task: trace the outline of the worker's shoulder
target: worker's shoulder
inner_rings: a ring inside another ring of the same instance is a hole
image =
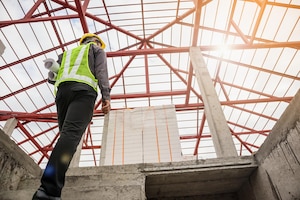
[[[105,51],[103,49],[96,45],[96,44],[93,43],[90,45],[91,49],[92,49],[96,51]]]
[[[98,46],[94,44],[91,44],[90,51],[93,51],[95,55],[96,54],[103,55],[101,54],[105,55],[105,51],[101,48]]]

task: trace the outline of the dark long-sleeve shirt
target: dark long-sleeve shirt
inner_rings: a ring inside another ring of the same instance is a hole
[[[111,89],[109,83],[107,67],[107,61],[106,54],[104,50],[93,44],[90,47],[88,55],[88,60],[90,69],[93,74],[98,81],[98,85],[101,91],[102,97],[102,101],[109,100],[110,100],[110,91]],[[61,64],[62,60],[63,54],[59,54],[57,63]],[[86,84],[79,83],[77,84],[81,84],[81,87],[86,87],[90,89],[91,88],[90,86]]]

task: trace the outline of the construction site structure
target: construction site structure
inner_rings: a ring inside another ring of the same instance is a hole
[[[213,141],[216,148],[217,158],[205,159],[199,159],[195,157],[189,160],[184,160],[180,153],[179,137],[176,125],[175,109],[173,105],[157,107],[140,108],[131,110],[113,111],[106,117],[103,133],[103,147],[100,160],[100,167],[74,167],[79,162],[75,155],[67,177],[66,184],[62,196],[63,200],[85,199],[92,200],[96,199],[115,200],[157,200],[161,199],[172,200],[184,199],[231,200],[266,200],[281,199],[285,200],[300,199],[300,111],[300,89],[296,94],[285,111],[275,125],[263,144],[255,154],[248,156],[238,156],[234,150],[232,139],[225,123],[225,119],[215,93],[212,86],[199,49],[192,47],[190,55],[196,75],[206,106],[206,113],[212,133]],[[9,120],[0,135],[1,179],[0,200],[13,200],[30,199],[39,184],[42,169],[9,138],[9,132],[15,125],[13,120]],[[203,85],[200,81],[207,81]]]

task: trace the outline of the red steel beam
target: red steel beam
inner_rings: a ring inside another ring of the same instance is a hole
[[[196,8],[193,8],[191,9],[186,12],[169,23],[151,35],[147,38],[146,37],[146,41],[150,41],[153,38],[169,28],[175,24],[180,22],[183,19],[187,17],[191,14],[195,12]],[[207,0],[203,2],[202,1],[202,6],[206,5],[207,4],[213,0]]]
[[[25,18],[17,20],[12,20],[0,21],[0,26],[3,27],[1,26],[13,25],[22,23],[26,23],[41,22],[47,21],[60,20],[70,19],[74,18],[78,18],[79,16],[75,14],[71,15],[57,16],[46,17],[36,18]]]
[[[155,54],[176,53],[185,53],[189,52],[190,47],[171,47],[167,48],[156,48],[135,50],[119,51],[111,52],[107,52],[107,57],[131,56],[136,55]],[[300,44],[299,40],[294,42],[272,42],[266,43],[244,44],[230,44],[226,46],[227,48],[232,50],[249,49],[273,48],[294,48],[298,49],[300,48]],[[224,48],[224,46],[218,45],[208,45],[206,46],[199,46],[202,52],[203,51],[217,51],[223,48]]]
[[[180,140],[183,140],[196,139],[200,136],[196,135],[186,135],[184,136],[180,136]],[[212,136],[210,135],[201,135],[201,138],[209,138]]]
[[[51,103],[45,106],[38,109],[31,113],[38,113],[42,111],[55,105],[55,102]]]
[[[33,6],[27,13],[24,17],[24,19],[27,19],[32,17],[32,15],[40,5],[40,4],[44,2],[46,0],[38,0]]]
[[[257,2],[260,7],[260,10],[255,24],[253,29],[252,34],[250,41],[250,43],[253,43],[254,40],[256,35],[261,21],[266,7],[267,0],[262,0],[264,1],[259,1]]]
[[[248,64],[242,63],[235,61],[218,57],[206,54],[203,54],[203,56],[210,58],[212,58],[218,60],[227,62],[235,65],[242,66],[252,69],[253,69],[264,72],[280,76],[287,78],[293,79],[296,80],[300,80],[300,77],[294,76],[287,74],[282,73],[274,71],[259,67],[253,66]],[[225,83],[224,81],[223,83]]]
[[[105,0],[102,0],[103,5],[107,19],[108,19],[108,22],[111,22],[110,16],[108,12],[107,6],[106,5]]]
[[[239,132],[235,132],[231,134],[234,135],[246,135],[255,134],[259,134],[267,137],[269,135],[265,133],[267,133],[271,132],[270,128],[269,130],[265,130],[253,131]]]
[[[230,107],[243,111],[247,112],[251,114],[253,114],[264,118],[274,121],[276,121],[279,120],[270,116],[265,115],[261,113],[256,112],[243,108],[232,105],[230,105]]]
[[[115,95],[111,95],[111,99],[119,99],[136,98],[145,98],[154,97],[165,96],[180,95],[184,95],[186,94],[186,90],[179,90],[177,91],[160,92],[138,93],[134,94],[123,94]]]
[[[36,134],[33,136],[31,137],[35,138],[40,136],[56,128],[58,128],[58,125],[56,125],[43,131],[37,134]],[[30,141],[30,139],[28,138],[24,140],[17,143],[17,145],[20,145],[26,142]]]
[[[145,77],[146,81],[145,79],[146,87],[146,93],[149,94],[150,92],[150,82],[149,78],[150,80],[149,70],[148,59],[148,55],[144,55],[144,59],[145,71]],[[146,48],[146,42],[144,45],[144,48]]]
[[[245,44],[249,44],[250,43],[247,37],[240,29],[236,23],[232,20],[231,19],[230,23],[237,32],[238,34],[245,43]]]
[[[196,2],[195,9],[196,7],[195,16],[195,20],[193,29],[193,33],[192,46],[197,46],[198,36],[199,34],[200,20],[202,5],[202,1],[194,1]],[[192,87],[193,71],[194,71],[193,67],[190,62],[189,67],[189,69],[187,81],[187,91],[185,99],[185,104],[189,104],[190,94]]]
[[[83,29],[83,30],[84,33],[88,33],[89,31],[85,16],[85,14],[86,10],[82,7],[81,2],[81,0],[75,0],[75,2],[78,14],[80,19],[81,25]],[[86,8],[89,2],[89,0],[85,0],[85,8]]]
[[[248,92],[257,94],[263,96],[272,98],[276,96],[272,95],[271,95],[261,92],[251,89],[243,87],[236,85],[226,82],[225,82],[221,80],[219,78],[217,82],[221,84],[222,85],[226,85],[232,87],[237,88],[244,91],[248,91]]]
[[[112,24],[111,23],[104,20],[94,15],[87,12],[86,11],[85,16],[90,18],[96,21],[114,29],[125,34],[138,40],[142,41],[143,39],[117,26]],[[76,12],[77,10],[77,8],[66,2],[61,0],[51,0],[54,2],[72,10]]]
[[[26,137],[30,139],[30,140],[43,155],[44,156],[49,159],[49,158],[48,154],[45,151],[44,152],[42,148],[39,144],[33,137],[19,121],[18,121],[17,125],[22,131],[26,136]]]
[[[51,150],[53,150],[54,143],[58,138],[60,134],[59,135],[59,131],[52,140],[51,143],[44,147],[43,146],[43,151],[44,151],[48,152],[48,150],[49,152],[48,147],[51,147]],[[45,157],[46,156],[42,156],[38,162],[39,165]]]
[[[54,2],[64,7],[65,9],[68,8],[74,11],[75,12],[79,12],[79,14],[70,15],[60,16],[43,17],[31,18],[25,18],[18,20],[12,20],[0,21],[0,27],[21,23],[39,22],[48,21],[59,20],[76,18],[80,18],[81,14],[85,14],[85,16],[90,18],[96,21],[114,29],[123,33],[138,40],[142,41],[142,38],[138,37],[138,36],[131,33],[119,27],[112,24],[111,23],[101,19],[92,14],[85,12],[82,11],[84,10],[78,10],[78,8],[70,4],[65,1],[57,0],[51,0]],[[84,29],[84,31],[87,31],[85,28]],[[79,0],[75,0],[77,1]]]
[[[5,99],[15,95],[29,89],[33,88],[46,82],[47,82],[46,78],[45,80],[41,80],[43,81],[38,82],[26,87],[11,93],[0,97],[0,99],[1,101]]]
[[[91,146],[90,145],[86,146],[82,146],[82,149],[86,150],[97,149],[101,149],[102,146],[100,145],[95,145]],[[44,147],[43,150],[47,152],[50,151],[54,150],[53,149],[53,146],[46,146],[48,147]]]
[[[166,25],[155,32],[147,38],[144,40],[149,41],[153,38],[169,28],[170,27],[179,22],[183,19],[190,15],[190,14],[194,13],[195,9],[196,8],[193,8],[189,10],[182,15],[178,17]]]
[[[61,51],[65,51],[65,47],[59,33],[59,31],[58,31],[56,26],[53,20],[51,21],[50,22],[55,33],[56,37],[58,40],[60,46],[59,47],[63,50]],[[51,17],[51,14],[52,10],[49,10],[49,8],[46,2],[44,2],[44,4],[48,17]]]
[[[32,119],[39,120],[43,120],[53,122],[56,120],[57,114],[55,113],[39,113],[41,114],[31,113],[16,112],[8,111],[0,111],[0,121],[8,120],[8,119],[13,117],[18,119],[19,120],[34,120]],[[272,98],[251,99],[241,100],[223,101],[219,102],[223,105],[232,106],[230,105],[245,104],[257,103],[268,102],[273,102],[282,101],[287,102],[291,101],[293,97],[276,97]],[[203,109],[204,105],[203,103],[194,103],[189,105],[181,104],[175,105],[176,110],[181,111],[184,109],[189,110],[196,110]],[[101,111],[95,110],[94,114],[95,116],[100,113],[102,113]],[[146,94],[142,94],[139,98],[141,98],[141,96]],[[148,97],[147,95],[143,97]]]
[[[179,74],[177,70],[172,67],[172,66],[162,55],[158,54],[156,55],[161,59],[163,63],[165,63],[166,66],[170,68],[173,73],[186,85],[188,84],[186,80]],[[199,99],[202,100],[202,97],[193,89],[195,88],[190,88]],[[150,44],[148,45],[152,47]]]
[[[113,52],[107,52],[107,57],[133,56],[138,55],[154,54],[177,53],[185,53],[189,52],[189,47],[171,47],[167,48],[154,48],[134,50],[117,51]],[[293,42],[277,42],[263,43],[247,45],[248,44],[237,44],[227,45],[227,48],[234,50],[234,49],[238,50],[239,49],[249,49],[272,48],[300,48],[300,41],[297,41]],[[4,69],[9,67],[20,63],[45,54],[56,50],[60,48],[60,46],[55,47],[33,55],[5,65],[0,67],[0,70]],[[211,45],[207,46],[200,46],[201,51],[217,51],[223,46],[217,45]],[[70,44],[72,44],[78,42],[78,39],[65,43],[66,46]],[[221,59],[221,58],[203,54],[203,56],[205,56],[223,60],[227,60],[225,59]],[[230,62],[234,63],[234,61],[229,60],[226,61]],[[237,64],[244,65],[246,64],[244,64],[236,62]]]
[[[205,113],[204,112],[202,116],[203,116],[201,121],[201,125],[200,125],[197,137],[197,141],[194,149],[194,154],[192,155],[197,155],[198,153],[198,148],[200,143],[200,139],[201,139],[204,127],[205,121],[206,121],[206,117]]]
[[[253,152],[252,151],[248,146],[238,135],[233,135],[236,137],[234,138],[238,138],[237,139],[241,144],[242,145],[252,154]],[[241,153],[240,154],[241,156]]]
[[[18,119],[18,120],[25,121],[29,121],[33,119],[37,120],[46,121],[56,121],[57,118],[57,114],[55,113],[38,113],[40,114],[34,113],[19,112],[7,111],[0,111],[0,121],[4,121],[9,119],[10,118],[14,118],[14,117]]]
[[[92,135],[90,127],[91,123],[90,123],[87,130],[86,135],[85,141],[83,143],[82,148],[88,146],[88,139],[90,139],[91,146],[94,146],[93,142]],[[94,165],[97,166],[96,159],[96,155],[94,149],[90,149],[92,150],[93,159],[94,161]]]
[[[118,74],[114,76],[114,79],[110,86],[112,89],[114,86],[123,74],[124,72],[132,62],[134,60],[135,56],[132,56],[127,62]],[[99,107],[102,102],[100,99],[97,104],[96,102],[95,108],[97,109]],[[139,47],[140,48],[142,47],[142,43]]]
[[[5,69],[12,66],[16,65],[29,60],[39,56],[42,56],[53,51],[55,51],[61,48],[61,46],[57,46],[52,48],[51,48],[47,50],[37,53],[27,57],[23,58],[11,63],[7,64],[3,66],[0,66],[0,70]],[[78,42],[77,38],[76,40],[71,41],[64,44],[65,46]]]
[[[245,129],[253,133],[257,133],[261,134],[265,136],[267,136],[267,134],[265,134],[265,132],[261,130],[260,131],[256,130],[253,129],[245,126],[243,126],[239,124],[228,121],[227,122],[227,123],[241,128],[244,129]],[[236,134],[239,135],[241,134]]]

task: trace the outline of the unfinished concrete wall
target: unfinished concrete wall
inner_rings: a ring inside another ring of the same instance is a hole
[[[258,169],[249,177],[249,179],[239,192],[239,198],[245,200],[300,200],[300,90],[298,92],[276,124],[262,146],[255,155],[255,157],[259,165]]]
[[[109,115],[105,118],[100,161],[100,165],[119,165],[141,163],[150,163],[171,162],[182,161],[179,133],[177,123],[175,107],[174,105],[163,105],[165,106],[146,107],[142,107],[131,109],[111,111]]]
[[[3,130],[0,130],[0,178],[0,190],[16,190],[20,181],[29,177],[38,176],[41,174],[41,168],[25,153],[16,145],[14,141],[13,141],[5,134]]]

